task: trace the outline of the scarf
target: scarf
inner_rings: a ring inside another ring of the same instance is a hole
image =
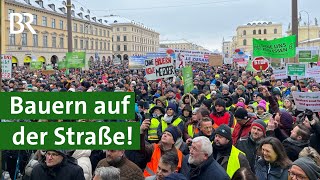
[[[173,116],[171,116],[169,117],[166,113],[164,116],[164,121],[169,124],[171,124],[172,120],[173,120]]]

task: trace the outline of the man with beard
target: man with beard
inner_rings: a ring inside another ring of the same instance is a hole
[[[224,180],[228,180],[229,178],[225,171],[217,162],[212,156],[212,146],[211,142],[207,137],[203,136],[198,136],[200,137],[197,137],[192,140],[192,144],[190,147],[190,154],[185,157],[183,163],[182,170],[181,168],[181,173],[185,175],[188,179],[189,180],[205,180],[215,178],[213,179]]]
[[[231,179],[233,175],[239,168],[244,167],[249,169],[250,167],[249,163],[244,153],[238,149],[234,146],[232,144],[231,128],[228,126],[224,124],[222,124],[216,131],[213,147],[213,158],[215,158],[218,163],[223,167]]]
[[[98,163],[97,168],[103,167],[107,167],[112,166],[120,169],[120,178],[123,180],[137,179],[138,180],[144,180],[144,178],[141,169],[135,164],[125,157],[124,153],[126,152],[123,150],[107,150],[106,153],[106,158],[103,159]]]
[[[249,135],[249,136],[241,138],[238,140],[235,146],[240,150],[245,153],[250,165],[252,172],[254,172],[254,168],[257,156],[256,155],[256,151],[259,145],[259,141],[265,137],[266,135],[266,129],[267,125],[262,120],[258,119],[252,122],[251,129]]]
[[[291,133],[290,137],[289,137],[283,141],[283,145],[286,151],[286,153],[291,161],[294,161],[298,159],[300,151],[305,147],[307,147],[309,144],[310,134],[310,130],[305,126],[301,124],[298,124],[291,132]]]

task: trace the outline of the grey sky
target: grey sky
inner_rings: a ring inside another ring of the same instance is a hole
[[[223,37],[227,40],[231,40],[231,36],[235,35],[236,27],[251,21],[258,20],[262,20],[282,23],[284,31],[287,30],[288,25],[291,21],[291,0],[196,0],[115,0],[73,0],[83,4],[98,16],[108,15],[112,14],[119,15],[143,24],[154,29],[160,33],[160,40],[176,40],[185,39],[203,46],[210,50],[217,49],[221,50],[222,39]],[[299,4],[299,10],[309,11],[311,23],[314,24],[314,18],[320,19],[320,11],[318,10],[320,6],[320,0],[298,0]],[[307,14],[302,13],[302,17],[303,21],[307,21]],[[96,10],[106,10],[104,11],[94,11]]]

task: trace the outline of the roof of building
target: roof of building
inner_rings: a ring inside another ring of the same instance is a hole
[[[245,24],[242,25],[247,26],[263,25],[266,25],[277,24],[277,23],[269,21],[252,21],[250,22],[249,22]]]
[[[316,42],[320,42],[320,38],[316,38],[314,39],[306,40],[299,42],[299,44],[308,43]]]
[[[162,40],[161,39],[160,44],[191,44],[193,43],[186,41],[188,40],[181,39],[183,40]]]
[[[154,30],[142,24],[118,15],[98,16],[91,12],[91,10],[84,7],[80,4],[74,1],[73,0],[72,9],[72,17],[79,19],[81,19],[85,21],[98,23],[104,25],[109,26],[113,25],[118,24],[128,23],[136,25],[148,30],[156,32]],[[13,0],[15,1],[23,4],[27,6],[29,5],[34,7],[43,9],[63,15],[66,15],[67,10],[66,7],[66,0]],[[41,1],[43,5],[43,7],[42,8],[40,4]]]

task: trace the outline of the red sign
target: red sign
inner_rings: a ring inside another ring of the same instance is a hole
[[[269,67],[269,61],[263,57],[257,57],[252,61],[252,65],[253,69],[255,69],[257,71],[266,71]]]

